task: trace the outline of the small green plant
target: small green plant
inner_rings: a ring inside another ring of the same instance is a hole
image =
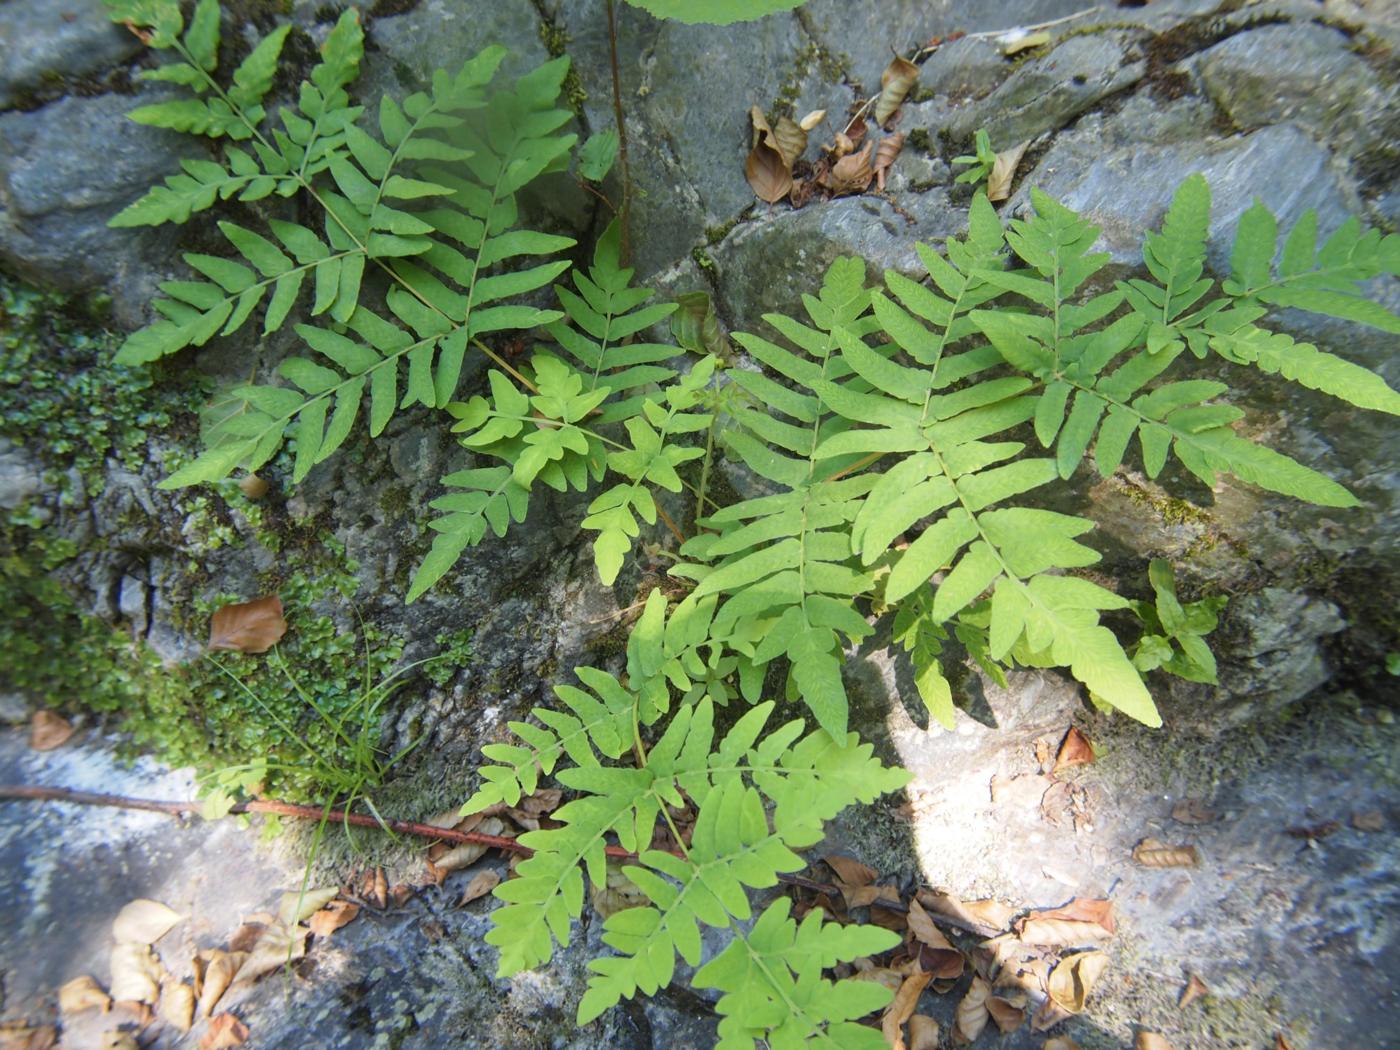
[[[988,132],[984,129],[978,129],[974,136],[974,154],[955,157],[951,163],[955,166],[971,165],[967,170],[957,175],[955,179],[956,183],[976,186],[987,181],[996,163],[997,155],[991,145]]]
[[[1149,565],[1149,578],[1155,592],[1155,602],[1133,601],[1129,607],[1143,625],[1144,633],[1129,652],[1135,667],[1144,673],[1160,668],[1187,680],[1211,684],[1217,684],[1216,660],[1204,638],[1218,626],[1219,615],[1229,600],[1224,596],[1214,596],[1184,605],[1177,597],[1174,575],[1170,563],[1163,559],[1154,559]]]

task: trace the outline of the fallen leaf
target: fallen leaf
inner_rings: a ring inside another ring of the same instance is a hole
[[[331,902],[325,907],[310,916],[308,924],[313,935],[323,938],[327,937],[356,918],[360,910],[360,906],[354,902],[337,900]]]
[[[836,196],[864,193],[872,179],[871,158],[874,142],[868,142],[859,153],[851,153],[839,159],[827,173],[823,184]]]
[[[246,952],[228,952],[216,949],[200,953],[196,960],[195,965],[198,1013],[203,1016],[211,1016],[214,1007],[230,985],[248,956]]]
[[[187,917],[159,902],[147,899],[138,899],[130,902],[121,909],[113,923],[113,937],[118,943],[153,944],[172,928]]]
[[[1047,998],[1036,1013],[1032,1021],[1032,1028],[1036,1031],[1044,1031],[1068,1019],[1073,1015],[1062,1007],[1052,999]]]
[[[901,56],[896,55],[881,74],[881,91],[874,110],[875,122],[883,127],[899,108],[919,77],[919,67]]]
[[[158,1006],[158,1012],[160,1019],[183,1032],[187,1032],[192,1028],[196,1001],[193,988],[185,983],[167,979],[162,985]]]
[[[869,906],[879,901],[883,901],[894,904],[900,903],[900,895],[896,887],[888,885],[872,886],[863,886],[851,888],[842,885],[842,891],[848,908],[853,908]]]
[[[1095,753],[1089,740],[1077,727],[1071,726],[1060,745],[1052,772],[1057,772],[1061,769],[1077,765],[1092,763],[1095,759]]]
[[[140,1050],[139,1045],[134,1036],[128,1032],[114,1031],[105,1032],[102,1040],[98,1045],[98,1050]]]
[[[853,888],[867,885],[873,882],[879,874],[875,869],[852,858],[838,855],[827,855],[822,858],[844,884]]]
[[[278,921],[268,914],[266,922],[249,920],[244,922],[229,939],[226,946],[226,950],[233,953],[251,951],[261,937],[270,923]]]
[[[791,172],[778,151],[766,137],[754,145],[747,157],[745,165],[745,176],[757,197],[772,205],[784,198],[792,188],[793,182]]]
[[[909,1019],[909,1050],[937,1050],[940,1029],[937,1020],[922,1014],[916,1014]]]
[[[152,1004],[158,999],[161,971],[160,962],[147,944],[127,942],[114,945],[110,957],[111,979],[109,986],[109,994],[113,1000],[128,1000]]]
[[[919,998],[932,979],[930,974],[916,974],[907,977],[903,980],[892,1002],[886,1007],[882,1020],[882,1031],[888,1044],[892,1047],[902,1046],[900,1029],[913,1013]]]
[[[891,993],[897,993],[904,981],[904,976],[891,968],[871,966],[856,973],[851,979],[878,983],[890,989]]]
[[[1102,951],[1092,950],[1064,956],[1051,972],[1047,985],[1047,992],[1051,1000],[1071,1014],[1077,1014],[1083,1011],[1087,997],[1108,965],[1108,956]]]
[[[1134,1050],[1172,1050],[1171,1045],[1161,1034],[1140,1030],[1136,1034],[1134,1042]]]
[[[501,881],[500,875],[497,871],[488,869],[478,873],[472,878],[465,889],[459,902],[459,906],[467,904],[489,894]]]
[[[38,751],[47,751],[57,749],[70,738],[75,730],[71,724],[53,711],[42,709],[34,712],[32,716],[29,744],[32,749]]]
[[[291,926],[309,917],[339,896],[339,888],[320,888],[301,891],[288,891],[282,894],[276,920],[286,926]]]
[[[605,886],[598,886],[590,881],[590,901],[596,911],[605,919],[618,912],[647,903],[646,895],[626,876],[622,869],[622,861],[615,859],[608,860]]]
[[[808,132],[787,116],[779,118],[770,135],[768,141],[777,150],[789,172],[805,151],[808,141]]]
[[[1016,913],[1017,909],[994,899],[963,901],[943,891],[930,889],[920,889],[916,895],[919,902],[928,911],[951,920],[956,924],[973,932],[988,936],[998,933],[1006,928],[1007,924]]]
[[[1048,739],[1042,736],[1035,741],[1034,748],[1037,763],[1041,772],[1047,774],[1051,772],[1053,764],[1050,754]]]
[[[703,354],[712,353],[724,357],[730,354],[732,347],[720,324],[711,296],[703,290],[676,295],[677,309],[671,318],[671,333],[680,346]]]
[[[1079,1044],[1070,1038],[1062,1036],[1058,1036],[1047,1040],[1041,1050],[1082,1050]]]
[[[811,111],[807,114],[798,122],[798,126],[803,130],[807,132],[811,132],[825,119],[827,112],[825,109]]]
[[[1009,57],[1019,52],[1048,44],[1052,38],[1048,31],[1042,30],[1034,32],[1018,28],[996,38],[996,44],[1003,55]]]
[[[111,999],[91,976],[84,975],[67,982],[59,989],[59,1011],[64,1014],[74,1013],[96,1007],[105,1012],[111,1006]]]
[[[1061,947],[1098,942],[1112,937],[1117,930],[1111,901],[1104,899],[1076,898],[1062,908],[1033,911],[1015,925],[1018,935],[1026,944]]]
[[[1132,859],[1142,866],[1152,868],[1185,867],[1197,866],[1199,860],[1199,854],[1195,845],[1171,846],[1152,838],[1144,838],[1133,850]]]
[[[416,891],[415,887],[406,883],[398,883],[391,888],[387,898],[394,908],[402,908],[414,895]]]
[[[532,816],[543,816],[558,808],[562,799],[562,789],[557,788],[539,789],[521,800],[516,808]]]
[[[1067,781],[1055,781],[1045,792],[1041,799],[1039,806],[1042,818],[1054,826],[1062,826],[1076,808],[1076,794],[1077,786]]]
[[[373,872],[368,878],[369,891],[364,895],[375,902],[381,910],[388,905],[388,883],[382,867],[377,865]]]
[[[903,132],[881,138],[876,150],[873,168],[879,190],[884,191],[888,171],[901,152],[907,135]]]
[[[282,638],[287,629],[280,597],[273,595],[247,602],[227,605],[215,611],[212,618],[210,637],[207,648],[211,651],[237,651],[245,653],[264,653]]]
[[[256,474],[248,474],[238,480],[238,486],[246,498],[253,501],[261,500],[267,493],[269,486],[268,482]]]
[[[989,201],[996,202],[1006,199],[1010,194],[1010,190],[1017,168],[1029,144],[1028,140],[1008,149],[998,152],[989,176],[987,186],[987,196]]]
[[[1203,980],[1192,972],[1188,977],[1188,981],[1182,993],[1178,1004],[1179,1008],[1184,1008],[1197,999],[1209,994],[1210,990]]]
[[[1275,1046],[1274,1050],[1292,1050],[1291,1044],[1282,1033],[1277,1033],[1275,1037]]]
[[[470,866],[480,859],[491,847],[478,843],[466,843],[455,846],[436,845],[428,852],[429,860],[437,868],[446,873]],[[484,818],[473,830],[479,833],[496,836],[507,830],[505,822],[499,817]]]
[[[1020,1028],[1025,1021],[1028,998],[1024,992],[1016,992],[1009,996],[993,995],[987,999],[986,1006],[990,1017],[1002,1034],[1007,1034]]]
[[[1379,810],[1371,810],[1365,812],[1354,814],[1351,819],[1352,826],[1358,830],[1366,832],[1379,832],[1385,829],[1386,823],[1384,815]]]
[[[1212,809],[1200,800],[1192,798],[1186,798],[1179,801],[1173,808],[1171,815],[1173,820],[1186,825],[1200,825],[1215,822],[1219,817],[1218,812]]]
[[[990,1017],[986,1004],[990,994],[990,985],[982,977],[976,976],[956,1009],[954,1035],[957,1041],[963,1043],[973,1043],[984,1029]]]
[[[907,919],[909,928],[920,943],[918,958],[921,967],[936,979],[953,979],[961,976],[965,965],[965,959],[962,953],[952,945],[935,925],[916,898],[910,901]]]
[[[53,1025],[32,1026],[19,1022],[12,1022],[0,1026],[0,1050],[50,1050],[57,1045],[57,1031]]]
[[[247,1026],[231,1013],[223,1013],[210,1020],[207,1031],[200,1041],[200,1050],[225,1050],[240,1046],[247,1040],[249,1033]]]
[[[305,955],[306,941],[311,931],[308,927],[299,925],[289,927],[276,922],[267,928],[237,972],[234,979],[236,983],[243,984],[251,983],[268,973],[272,972]]]

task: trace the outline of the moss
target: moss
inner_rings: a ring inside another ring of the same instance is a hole
[[[910,129],[906,136],[906,148],[932,155],[936,154],[936,148],[932,137],[927,128],[920,128]]]
[[[559,26],[540,4],[536,2],[536,12],[539,20],[538,37],[552,59],[567,56],[567,48],[572,39],[565,29]],[[564,96],[570,108],[580,121],[584,121],[584,105],[588,98],[588,93],[584,88],[575,66],[572,62],[562,84]]]
[[[742,212],[727,221],[718,225],[710,226],[705,229],[705,246],[713,246],[723,241],[742,220],[744,212]]]
[[[454,631],[444,631],[436,635],[435,639],[438,649],[436,661],[425,666],[425,676],[440,688],[450,681],[470,662],[473,654],[472,645],[474,631],[470,628],[461,628]]]
[[[163,366],[124,368],[110,363],[123,339],[101,325],[104,300],[84,304],[34,289],[0,274],[0,434],[38,455],[48,468],[50,481],[71,502],[101,490],[103,470],[109,457],[135,472],[146,463],[146,446],[152,434],[195,423],[189,407],[204,399],[204,384],[182,372],[173,374]]]
[[[704,246],[695,246],[690,253],[693,260],[702,271],[711,272],[717,270],[717,265],[715,261]]]

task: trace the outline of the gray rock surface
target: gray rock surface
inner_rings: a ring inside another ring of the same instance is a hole
[[[44,3],[10,0],[0,4],[0,52],[7,56],[0,68],[0,111],[22,103],[30,93],[42,95],[61,89],[67,82],[91,73],[103,73],[140,52],[143,47],[135,36],[110,21],[101,0],[54,0]]]

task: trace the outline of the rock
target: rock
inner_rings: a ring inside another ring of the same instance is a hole
[[[172,265],[171,250],[178,228],[108,229],[107,219],[165,175],[177,171],[179,157],[198,153],[200,147],[183,135],[133,124],[124,115],[136,106],[169,96],[144,91],[139,99],[115,94],[92,98],[68,97],[33,112],[0,114],[0,261],[23,277],[70,291],[111,290],[120,321],[131,326],[143,320],[157,277]]]
[[[1012,73],[1001,86],[984,98],[956,112],[947,129],[954,142],[970,141],[977,130],[985,127],[996,150],[1005,149],[1049,131],[1055,131],[1109,95],[1119,92],[1140,80],[1146,71],[1146,62],[1136,45],[1137,33],[1113,30],[1065,39],[1046,55],[1029,59]]]
[[[8,438],[0,437],[0,509],[15,510],[28,503],[43,491],[43,478],[38,464],[22,446],[15,445]]]
[[[983,38],[963,38],[943,44],[922,64],[919,81],[920,86],[957,102],[966,102],[984,97],[1000,84],[1012,69],[1011,64],[990,40]]]
[[[13,692],[0,692],[0,723],[7,725],[23,725],[29,723],[31,712],[31,704],[22,694]]]
[[[1198,55],[1193,62],[1208,95],[1235,124],[1245,129],[1291,122],[1350,158],[1394,139],[1400,128],[1400,86],[1384,84],[1377,72],[1353,51],[1346,35],[1318,24],[1268,26],[1235,35]]]
[[[101,0],[54,0],[44,3],[13,2],[0,4],[0,52],[7,56],[0,68],[0,110],[22,103],[30,92],[46,93],[62,87],[70,79],[101,72],[141,51],[143,46],[134,34],[115,24],[108,17]]]

